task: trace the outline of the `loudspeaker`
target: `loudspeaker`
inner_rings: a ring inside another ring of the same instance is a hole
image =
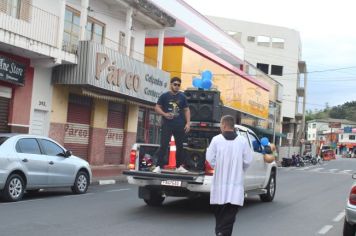
[[[217,122],[220,122],[222,110],[222,106],[220,103],[220,91],[214,91],[192,90],[186,90],[184,93],[187,99],[189,106],[191,114],[191,121]]]
[[[183,148],[184,152],[185,160],[185,164],[186,168],[190,171],[204,171],[205,169],[205,149],[193,148],[185,147]]]

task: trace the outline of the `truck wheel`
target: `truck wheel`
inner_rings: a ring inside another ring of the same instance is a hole
[[[270,178],[266,188],[267,192],[266,194],[261,194],[260,196],[260,200],[264,202],[269,202],[273,201],[275,195],[276,185],[276,176],[275,172],[271,172]]]
[[[356,232],[356,228],[352,225],[347,222],[345,218],[344,222],[343,231],[343,236],[354,236]]]
[[[161,193],[156,191],[151,190],[149,195],[151,196],[148,198],[144,198],[145,203],[149,206],[158,206],[162,205],[162,204],[165,199],[165,197],[163,197]]]

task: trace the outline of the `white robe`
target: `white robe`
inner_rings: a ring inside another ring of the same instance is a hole
[[[244,172],[252,161],[252,151],[246,138],[240,135],[233,140],[228,140],[221,134],[213,138],[206,152],[206,159],[214,170],[213,181],[212,179],[210,198],[210,204],[218,204],[220,205],[228,203],[243,206],[244,198]]]

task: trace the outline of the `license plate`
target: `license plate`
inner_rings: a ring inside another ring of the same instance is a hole
[[[180,187],[181,185],[181,181],[171,180],[165,180],[161,182],[161,185],[169,186],[173,186]]]

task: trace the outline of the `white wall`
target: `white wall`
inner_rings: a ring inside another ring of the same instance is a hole
[[[44,135],[48,135],[49,127],[49,123],[51,111],[52,97],[53,85],[52,87],[51,81],[52,69],[48,68],[34,67],[34,76],[32,96],[31,106],[30,127],[30,133],[33,133],[34,128],[34,115],[35,111],[42,111],[46,116],[43,125],[44,131]]]
[[[283,84],[283,90],[282,117],[295,118],[296,108],[296,101],[297,93],[296,95],[297,84],[298,62],[300,58],[301,45],[299,33],[295,30],[282,27],[242,21],[208,16],[209,19],[226,31],[237,32],[241,32],[241,43],[245,49],[245,60],[256,66],[259,63],[269,64],[269,74],[271,71],[271,65],[276,65],[283,66],[283,76],[269,75],[272,77],[282,84]],[[285,40],[285,44],[284,49],[263,46],[257,45],[257,42],[248,42],[247,40],[248,36],[267,36],[271,38],[281,38]]]

